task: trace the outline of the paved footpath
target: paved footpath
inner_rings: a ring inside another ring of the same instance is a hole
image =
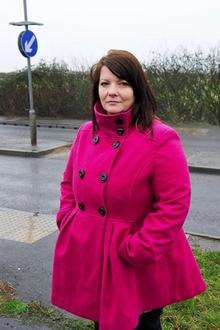
[[[37,240],[27,243],[4,239],[0,240],[0,280],[4,281],[8,281],[16,288],[19,298],[28,301],[35,299],[39,300],[47,306],[50,302],[50,291],[51,269],[52,256],[57,233],[54,226],[47,236],[41,237]],[[191,172],[220,174],[220,127],[216,126],[207,126],[198,128],[194,127],[175,127],[179,132],[182,138]],[[47,127],[68,128],[73,129],[78,127],[82,121],[68,120],[54,120],[42,119],[37,121],[40,127]],[[28,329],[50,329],[45,326],[29,326],[23,325],[17,321],[9,318],[0,318],[0,330],[15,329],[23,330]],[[7,138],[1,137],[0,147],[11,148],[10,141],[14,144],[16,138],[19,149],[27,143],[27,131],[23,136],[11,138]],[[0,125],[9,126],[19,125],[23,126],[28,125],[28,120],[23,118],[9,119],[4,117],[0,117]],[[189,237],[192,243],[199,243],[205,248],[216,249],[216,245],[207,239],[199,241],[199,237]],[[71,141],[63,139],[62,143]]]

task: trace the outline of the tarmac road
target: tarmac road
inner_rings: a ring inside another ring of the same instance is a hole
[[[0,192],[0,207],[25,211],[54,215],[59,205],[59,185],[65,165],[68,149],[66,151],[56,152],[42,157],[36,158],[10,156],[0,155],[0,175],[1,179]],[[185,229],[197,233],[220,236],[219,216],[220,212],[220,205],[219,201],[220,191],[220,175],[214,174],[209,174],[191,173],[192,193],[191,207],[185,225]],[[71,142],[76,131],[72,129],[38,128],[40,138],[46,140],[52,140],[57,139],[67,142]],[[11,138],[11,141],[21,135],[27,134],[28,127],[4,127],[0,126],[0,132],[5,133],[1,143]],[[218,141],[210,143],[210,151],[217,153],[216,149]],[[189,149],[190,145],[189,136],[185,141],[184,137],[185,149]],[[201,145],[200,153],[205,151]],[[12,136],[15,129],[16,131],[15,137]],[[205,142],[204,137],[203,138],[203,146]],[[206,149],[208,147],[206,141]]]

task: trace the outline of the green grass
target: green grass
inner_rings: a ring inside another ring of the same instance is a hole
[[[201,329],[214,330],[220,329],[220,256],[220,252],[203,251],[197,247],[194,250],[196,258],[199,264],[208,287],[205,292],[191,299],[165,307],[162,319],[164,330],[176,330],[180,329],[199,330]]]
[[[162,320],[163,330],[219,330],[220,328],[220,252],[203,251],[197,247],[193,248],[197,260],[201,268],[203,275],[208,286],[207,291],[191,299],[165,307],[161,320]],[[37,324],[46,325],[52,329],[58,329],[93,330],[93,322],[84,320],[76,320],[52,307],[46,307],[37,301],[25,302],[20,301],[16,296],[14,288],[8,283],[0,283],[0,316],[12,317],[18,319],[25,324]]]
[[[1,314],[0,315],[15,316],[20,314],[25,313],[28,311],[28,305],[20,300],[14,299],[10,301],[0,301]]]

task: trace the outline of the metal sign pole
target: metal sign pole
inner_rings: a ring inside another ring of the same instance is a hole
[[[33,97],[32,80],[31,65],[31,61],[29,57],[27,57],[28,73],[28,80],[29,100],[30,105],[29,114],[29,121],[30,129],[31,145],[35,147],[36,145],[37,147],[37,134],[36,119],[36,115],[33,104]],[[24,12],[24,18],[25,22],[28,22],[27,15],[27,7],[26,0],[23,0]],[[27,32],[28,29],[28,24],[25,24],[25,28]]]
[[[25,26],[25,31],[21,32],[18,38],[18,46],[20,51],[23,56],[27,58],[27,64],[28,82],[29,102],[30,106],[29,111],[29,122],[30,128],[31,146],[35,149],[37,145],[37,135],[36,114],[34,109],[33,100],[32,78],[31,67],[31,62],[30,58],[36,54],[38,46],[37,45],[37,39],[33,32],[28,29],[28,25],[35,25],[39,26],[44,24],[31,21],[28,21],[27,16],[27,5],[26,0],[23,0],[24,14],[24,21],[16,22],[10,22],[9,25],[20,26]]]

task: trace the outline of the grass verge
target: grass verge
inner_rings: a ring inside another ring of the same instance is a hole
[[[191,299],[165,307],[162,319],[163,330],[202,330],[200,329],[215,330],[220,329],[220,302],[219,298],[220,294],[220,252],[203,251],[198,247],[194,247],[193,250],[207,284],[208,288],[204,293]],[[76,330],[89,329],[93,329],[93,322],[85,320],[76,320],[52,307],[44,306],[38,301],[24,302],[18,299],[14,288],[10,283],[0,282],[0,316],[15,318],[19,320],[24,324],[29,325],[37,324],[47,326],[52,329],[72,329]]]

